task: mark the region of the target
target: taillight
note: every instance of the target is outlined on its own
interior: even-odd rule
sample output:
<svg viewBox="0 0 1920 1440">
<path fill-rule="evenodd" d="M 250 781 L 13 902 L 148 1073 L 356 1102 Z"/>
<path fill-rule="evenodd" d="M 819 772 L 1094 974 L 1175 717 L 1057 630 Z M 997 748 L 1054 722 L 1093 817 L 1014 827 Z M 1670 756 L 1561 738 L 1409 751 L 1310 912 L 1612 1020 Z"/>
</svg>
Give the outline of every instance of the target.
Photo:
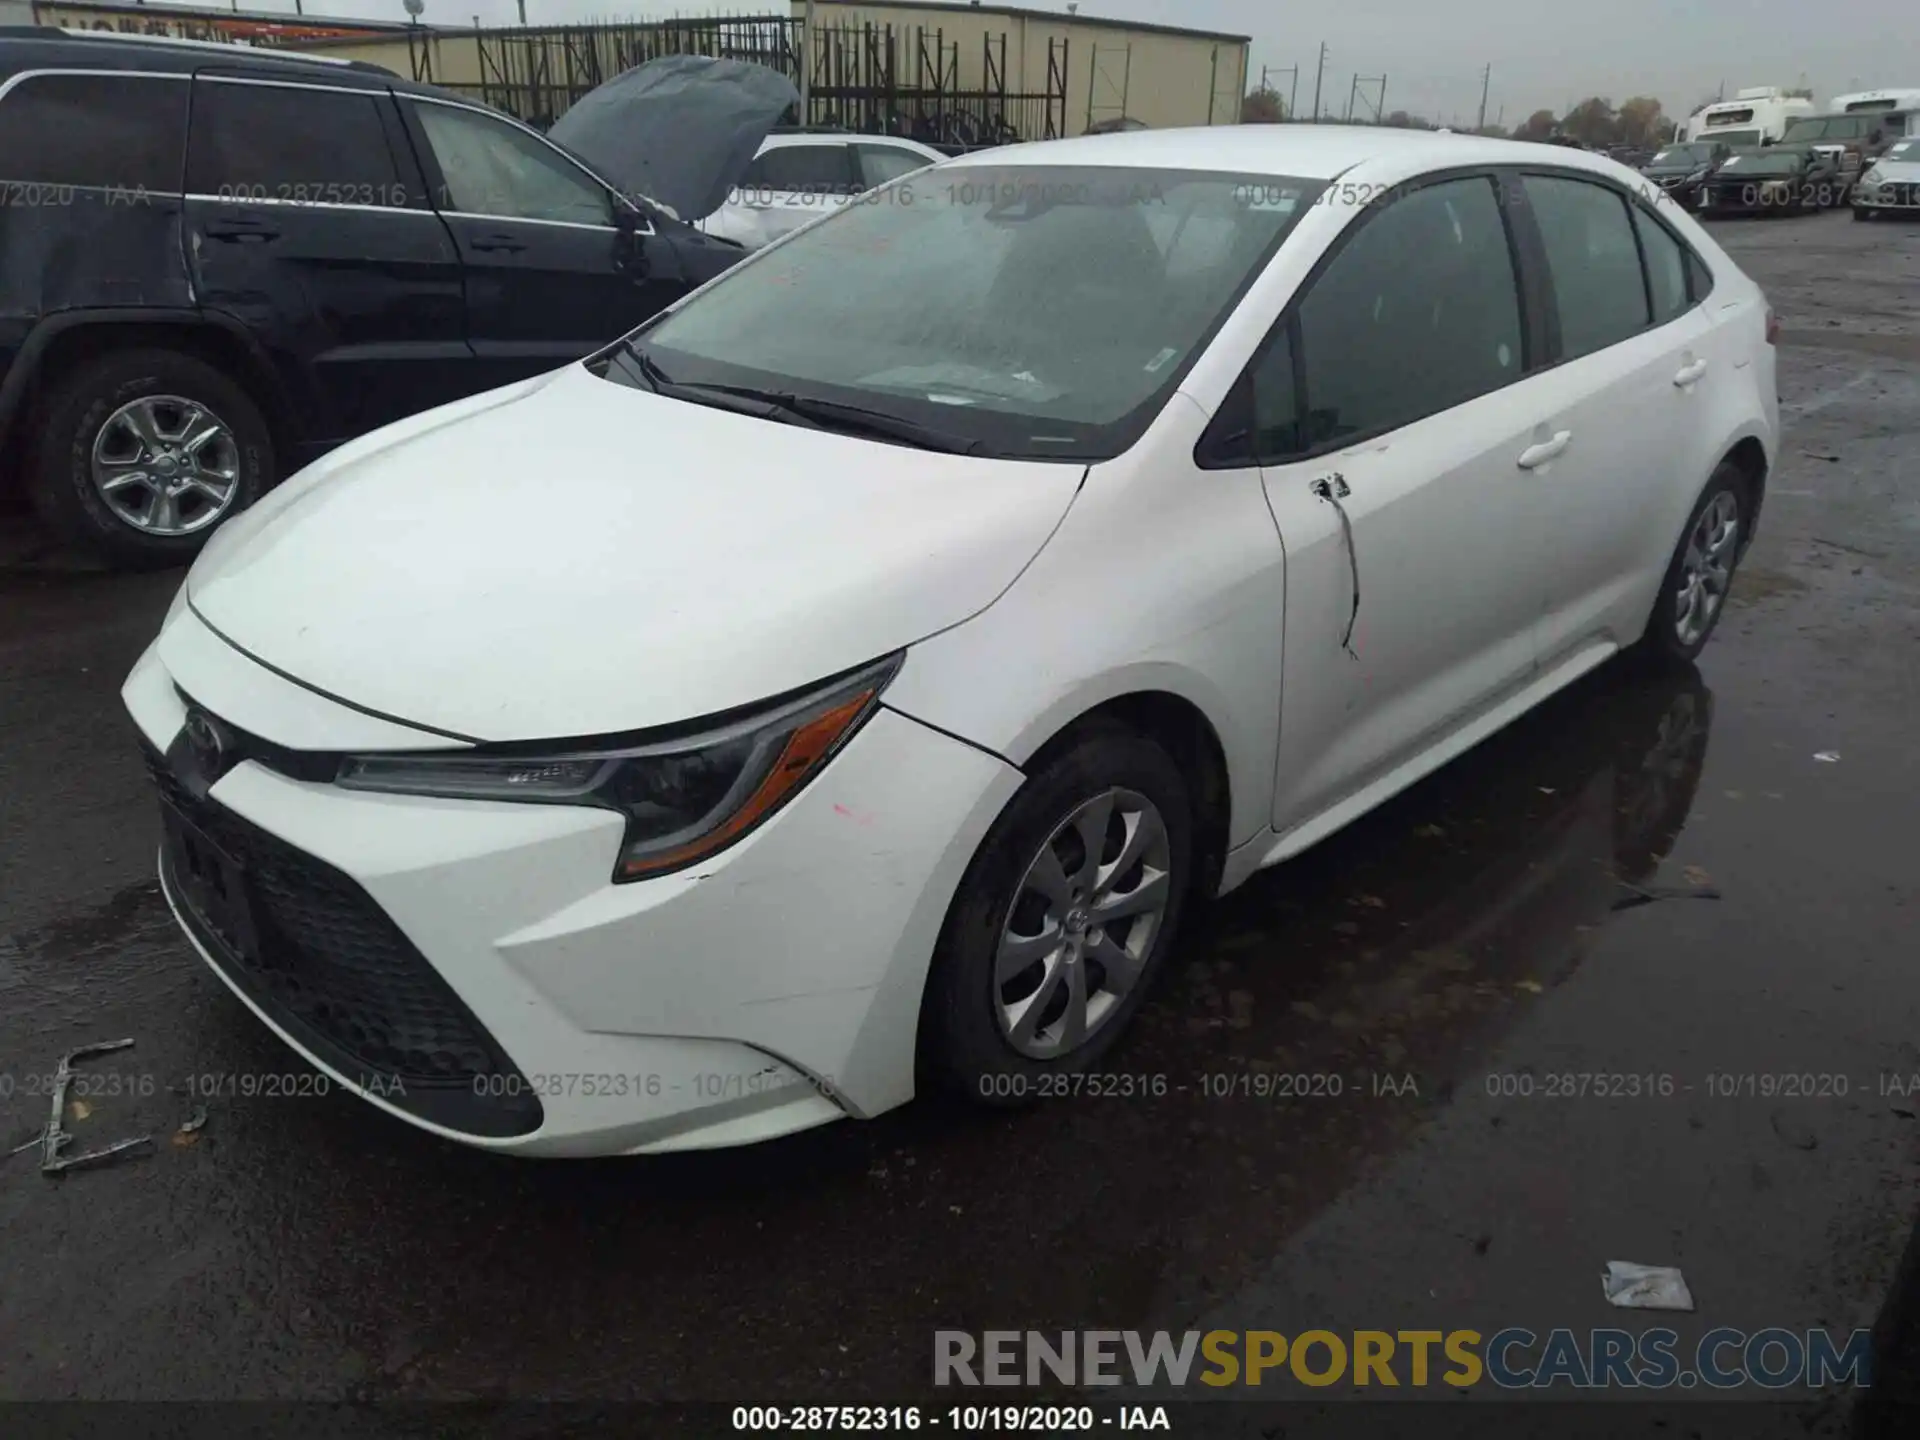
<svg viewBox="0 0 1920 1440">
<path fill-rule="evenodd" d="M 1766 312 L 1765 327 L 1765 341 L 1771 345 L 1777 345 L 1780 328 L 1778 317 L 1769 305 Z"/>
</svg>

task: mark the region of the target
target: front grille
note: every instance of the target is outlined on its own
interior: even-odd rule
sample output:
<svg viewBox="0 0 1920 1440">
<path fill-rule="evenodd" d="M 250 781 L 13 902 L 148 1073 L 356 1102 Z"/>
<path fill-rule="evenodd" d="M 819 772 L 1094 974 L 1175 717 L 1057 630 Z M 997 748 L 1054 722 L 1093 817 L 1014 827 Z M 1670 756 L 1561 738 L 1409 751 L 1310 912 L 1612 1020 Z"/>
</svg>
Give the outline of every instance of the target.
<svg viewBox="0 0 1920 1440">
<path fill-rule="evenodd" d="M 238 865 L 253 933 L 243 945 L 184 903 L 178 908 L 221 970 L 272 1019 L 325 1063 L 405 1111 L 463 1133 L 496 1137 L 529 1133 L 540 1125 L 544 1114 L 529 1082 L 388 914 L 349 876 L 277 838 L 208 798 L 194 776 L 192 755 L 183 746 L 166 758 L 147 748 L 147 764 L 164 800 Z M 164 864 L 169 887 L 179 894 L 179 846 L 170 829 Z"/>
</svg>

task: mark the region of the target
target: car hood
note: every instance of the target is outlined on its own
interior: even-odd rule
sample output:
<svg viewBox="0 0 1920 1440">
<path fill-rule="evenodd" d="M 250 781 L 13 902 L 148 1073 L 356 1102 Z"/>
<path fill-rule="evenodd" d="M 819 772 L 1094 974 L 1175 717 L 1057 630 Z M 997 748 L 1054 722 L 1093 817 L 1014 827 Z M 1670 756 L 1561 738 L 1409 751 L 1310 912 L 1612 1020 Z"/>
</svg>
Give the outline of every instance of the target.
<svg viewBox="0 0 1920 1440">
<path fill-rule="evenodd" d="M 322 693 L 385 716 L 479 742 L 616 734 L 700 718 L 801 688 L 958 624 L 991 604 L 1043 547 L 1077 494 L 1085 466 L 932 453 L 728 412 L 614 385 L 577 366 L 377 430 L 316 463 L 216 532 L 187 578 L 188 603 L 206 624 L 251 657 Z"/>
<path fill-rule="evenodd" d="M 1920 160 L 1891 162 L 1881 160 L 1874 163 L 1871 169 L 1877 180 L 1883 183 L 1911 183 L 1920 182 Z"/>
<path fill-rule="evenodd" d="M 599 172 L 625 194 L 643 196 L 670 207 L 679 219 L 692 223 L 714 212 L 737 185 L 772 127 L 799 98 L 793 82 L 775 70 L 749 62 L 690 55 L 669 55 L 647 62 L 597 87 L 569 108 L 550 128 L 550 137 Z"/>
</svg>

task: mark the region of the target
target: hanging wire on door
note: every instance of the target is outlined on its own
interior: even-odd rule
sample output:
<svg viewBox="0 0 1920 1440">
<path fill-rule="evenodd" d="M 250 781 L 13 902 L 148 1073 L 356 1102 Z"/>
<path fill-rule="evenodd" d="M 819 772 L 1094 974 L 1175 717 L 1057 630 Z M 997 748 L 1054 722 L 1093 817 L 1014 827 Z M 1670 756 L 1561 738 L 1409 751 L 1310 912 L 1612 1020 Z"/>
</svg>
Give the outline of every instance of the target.
<svg viewBox="0 0 1920 1440">
<path fill-rule="evenodd" d="M 1340 645 L 1355 661 L 1359 658 L 1351 643 L 1360 604 L 1360 585 L 1358 573 L 1357 552 L 1350 518 L 1341 501 L 1352 493 L 1342 475 L 1337 473 L 1315 480 L 1310 488 L 1317 497 L 1333 505 L 1340 519 L 1352 580 L 1352 599 L 1350 611 Z"/>
</svg>

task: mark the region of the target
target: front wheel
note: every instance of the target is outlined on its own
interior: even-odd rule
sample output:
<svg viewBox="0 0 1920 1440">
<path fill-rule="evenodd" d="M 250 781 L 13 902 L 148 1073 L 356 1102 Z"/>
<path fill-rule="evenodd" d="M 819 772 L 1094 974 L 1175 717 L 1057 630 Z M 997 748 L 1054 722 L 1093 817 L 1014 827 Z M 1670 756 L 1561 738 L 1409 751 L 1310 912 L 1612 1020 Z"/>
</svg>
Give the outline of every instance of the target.
<svg viewBox="0 0 1920 1440">
<path fill-rule="evenodd" d="M 1720 617 L 1740 555 L 1749 515 L 1749 488 L 1745 474 L 1724 461 L 1714 472 L 1688 519 L 1664 577 L 1640 646 L 1654 658 L 1681 663 L 1691 662 L 1702 651 Z"/>
<path fill-rule="evenodd" d="M 1868 208 L 1855 205 L 1852 211 L 1852 217 L 1855 222 L 1864 222 L 1872 218 L 1873 212 Z"/>
<path fill-rule="evenodd" d="M 1046 1095 L 1057 1077 L 1085 1071 L 1108 1050 L 1134 1015 L 1173 943 L 1193 871 L 1193 820 L 1189 790 L 1178 767 L 1160 746 L 1116 722 L 1095 722 L 1029 777 L 983 842 L 957 892 L 930 973 L 920 1022 L 923 1075 L 938 1088 L 990 1105 L 1015 1105 Z"/>
</svg>

